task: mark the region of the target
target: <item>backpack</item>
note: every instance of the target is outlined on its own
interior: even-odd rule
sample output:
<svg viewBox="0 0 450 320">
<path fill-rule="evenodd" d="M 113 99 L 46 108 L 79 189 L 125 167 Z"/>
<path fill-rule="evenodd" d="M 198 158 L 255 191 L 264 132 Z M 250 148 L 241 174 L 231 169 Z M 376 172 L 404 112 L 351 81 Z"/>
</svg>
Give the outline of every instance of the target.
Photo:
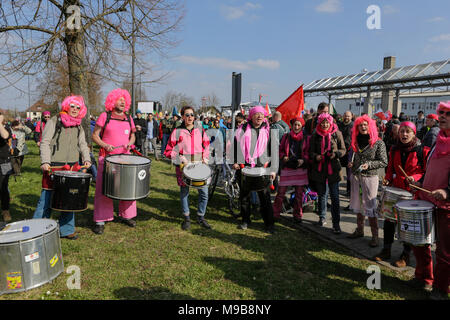
<svg viewBox="0 0 450 320">
<path fill-rule="evenodd" d="M 105 123 L 99 135 L 100 137 L 101 140 L 103 137 L 104 132 L 107 126 L 110 121 L 112 116 L 112 112 L 108 111 L 106 112 L 107 116 Z M 112 120 L 119 121 L 127 121 L 129 124 L 131 129 L 131 116 L 127 114 L 124 115 L 126 115 L 126 119 L 124 120 L 114 119 Z M 130 136 L 131 134 L 131 130 L 130 131 Z"/>
</svg>

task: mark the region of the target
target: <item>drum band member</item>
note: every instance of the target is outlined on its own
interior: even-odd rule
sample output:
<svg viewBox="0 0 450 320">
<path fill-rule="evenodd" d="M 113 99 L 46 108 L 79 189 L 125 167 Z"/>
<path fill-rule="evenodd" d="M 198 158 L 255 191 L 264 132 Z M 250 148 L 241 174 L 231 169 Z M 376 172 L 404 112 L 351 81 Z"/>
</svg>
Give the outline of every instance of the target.
<svg viewBox="0 0 450 320">
<path fill-rule="evenodd" d="M 396 145 L 392 146 L 389 155 L 389 159 L 384 182 L 384 185 L 396 187 L 411 192 L 415 191 L 408 184 L 420 180 L 425 172 L 425 160 L 430 150 L 428 147 L 424 147 L 416 136 L 416 126 L 411 122 L 407 121 L 400 124 L 399 133 L 399 138 Z M 397 223 L 385 218 L 383 229 L 384 229 L 384 245 L 382 251 L 373 258 L 377 261 L 389 260 L 391 256 L 391 247 L 394 240 L 395 230 Z M 411 249 L 410 244 L 403 243 L 403 251 L 399 259 L 393 265 L 402 268 L 408 266 Z M 405 175 L 402 170 L 407 174 Z"/>
<path fill-rule="evenodd" d="M 364 236 L 364 224 L 365 216 L 368 216 L 372 237 L 369 243 L 370 247 L 375 247 L 379 246 L 378 227 L 377 198 L 379 182 L 378 170 L 386 167 L 388 162 L 386 148 L 384 143 L 379 137 L 376 122 L 367 115 L 356 118 L 352 131 L 352 148 L 354 153 L 352 161 L 348 164 L 352 170 L 351 181 L 351 190 L 350 207 L 357 216 L 357 227 L 353 234 L 349 235 L 348 238 L 355 239 Z M 360 199 L 360 187 L 362 191 L 362 199 Z"/>
<path fill-rule="evenodd" d="M 417 198 L 431 202 L 436 206 L 435 217 L 436 223 L 436 263 L 433 274 L 433 265 L 430 246 L 415 247 L 413 249 L 417 264 L 416 265 L 415 277 L 419 285 L 432 281 L 433 289 L 430 298 L 437 300 L 448 300 L 450 280 L 450 101 L 440 103 L 437 109 L 440 131 L 432 148 L 428 156 L 426 171 L 420 182 L 414 183 L 429 192 L 419 191 Z"/>
<path fill-rule="evenodd" d="M 256 106 L 251 109 L 249 113 L 248 121 L 237 129 L 235 136 L 234 151 L 234 160 L 233 169 L 237 170 L 236 175 L 237 181 L 241 181 L 242 170 L 241 169 L 241 164 L 245 167 L 258 168 L 266 168 L 270 166 L 271 147 L 271 131 L 269 123 L 265 117 L 267 113 L 264 107 L 260 106 Z M 266 232 L 270 233 L 274 233 L 274 217 L 270 194 L 270 184 L 263 190 L 257 192 L 260 200 L 260 211 L 263 218 Z M 241 182 L 240 189 L 241 214 L 242 222 L 239 226 L 240 229 L 246 230 L 251 222 L 250 201 L 251 187 L 244 182 Z M 270 177 L 272 181 L 276 178 L 276 172 L 270 172 Z M 278 138 L 274 143 L 276 143 L 276 148 L 279 148 Z M 240 163 L 241 158 L 243 163 Z"/>
<path fill-rule="evenodd" d="M 176 164 L 176 171 L 177 183 L 180 188 L 180 197 L 182 212 L 184 219 L 181 226 L 183 230 L 189 230 L 191 225 L 190 220 L 189 197 L 189 192 L 190 188 L 183 182 L 183 167 L 192 162 L 201 162 L 208 165 L 209 153 L 209 138 L 201 126 L 197 127 L 194 124 L 195 114 L 193 108 L 189 106 L 186 106 L 181 109 L 182 124 L 173 130 L 171 134 L 164 152 L 165 156 L 170 159 Z M 201 227 L 208 229 L 212 228 L 205 219 L 205 215 L 208 201 L 208 185 L 198 188 L 199 196 L 198 198 L 197 221 Z"/>
<path fill-rule="evenodd" d="M 113 200 L 103 195 L 103 176 L 104 164 L 106 156 L 114 154 L 131 154 L 130 150 L 135 141 L 135 130 L 134 122 L 126 112 L 129 110 L 131 103 L 131 97 L 127 90 L 118 88 L 111 91 L 107 96 L 105 103 L 105 111 L 98 117 L 92 136 L 93 141 L 100 146 L 96 184 L 96 188 L 94 204 L 94 218 L 95 226 L 93 230 L 95 234 L 102 234 L 104 231 L 105 222 L 114 220 L 114 209 Z M 120 221 L 130 227 L 136 227 L 136 221 L 132 219 L 137 215 L 136 201 L 129 201 L 119 200 L 119 213 Z"/>
<path fill-rule="evenodd" d="M 9 181 L 9 177 L 12 172 L 11 157 L 10 148 L 8 142 L 12 135 L 11 130 L 4 125 L 4 115 L 0 114 L 0 197 L 2 214 L 4 222 L 10 222 L 12 219 L 9 211 L 10 207 L 10 195 L 8 185 Z"/>
<path fill-rule="evenodd" d="M 41 168 L 43 172 L 42 186 L 42 190 L 33 219 L 50 218 L 51 212 L 51 200 L 53 189 L 53 184 L 50 178 L 50 170 L 57 171 L 66 170 L 63 166 L 70 168 L 77 164 L 81 156 L 82 161 L 85 167 L 91 167 L 89 151 L 85 138 L 85 134 L 81 124 L 82 120 L 87 113 L 87 109 L 82 96 L 67 96 L 62 103 L 61 112 L 47 121 L 42 136 L 40 147 Z M 59 219 L 60 231 L 61 237 L 73 240 L 79 238 L 75 232 L 75 216 L 73 212 L 62 212 Z M 50 167 L 58 167 L 53 169 Z"/>
</svg>

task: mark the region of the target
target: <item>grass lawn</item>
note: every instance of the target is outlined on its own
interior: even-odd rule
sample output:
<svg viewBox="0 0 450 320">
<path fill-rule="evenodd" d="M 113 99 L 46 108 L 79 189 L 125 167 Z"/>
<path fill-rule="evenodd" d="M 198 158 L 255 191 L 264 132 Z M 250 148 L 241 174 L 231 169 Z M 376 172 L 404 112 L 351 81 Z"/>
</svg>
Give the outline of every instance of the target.
<svg viewBox="0 0 450 320">
<path fill-rule="evenodd" d="M 323 241 L 313 234 L 298 230 L 287 222 L 276 225 L 276 233 L 272 235 L 264 233 L 262 219 L 256 220 L 247 231 L 237 229 L 237 221 L 226 212 L 224 195 L 219 191 L 208 205 L 206 217 L 214 229 L 208 230 L 203 229 L 193 221 L 191 231 L 183 231 L 180 227 L 182 220 L 179 198 L 179 188 L 176 183 L 175 170 L 168 162 L 153 160 L 151 170 L 151 192 L 147 199 L 138 201 L 137 227 L 133 229 L 123 224 L 114 222 L 107 223 L 103 236 L 92 233 L 94 187 L 91 187 L 88 211 L 76 215 L 76 223 L 79 239 L 75 241 L 62 239 L 62 251 L 65 268 L 75 265 L 81 269 L 81 289 L 69 290 L 66 283 L 70 275 L 64 272 L 52 282 L 27 292 L 1 295 L 0 300 L 21 299 L 204 299 L 212 300 L 219 299 L 275 299 L 301 300 L 306 299 L 330 299 L 345 300 L 356 299 L 387 300 L 424 299 L 425 295 L 406 286 L 404 276 L 381 266 L 381 290 L 368 290 L 365 283 L 370 275 L 366 271 L 373 262 L 355 257 L 348 251 L 334 244 Z M 27 141 L 31 153 L 25 157 L 22 177 L 10 177 L 11 213 L 14 221 L 31 219 L 41 192 L 41 173 L 39 167 L 38 149 L 34 142 Z M 190 200 L 194 219 L 196 210 L 197 191 L 192 189 Z M 55 211 L 53 218 L 59 216 Z"/>
</svg>

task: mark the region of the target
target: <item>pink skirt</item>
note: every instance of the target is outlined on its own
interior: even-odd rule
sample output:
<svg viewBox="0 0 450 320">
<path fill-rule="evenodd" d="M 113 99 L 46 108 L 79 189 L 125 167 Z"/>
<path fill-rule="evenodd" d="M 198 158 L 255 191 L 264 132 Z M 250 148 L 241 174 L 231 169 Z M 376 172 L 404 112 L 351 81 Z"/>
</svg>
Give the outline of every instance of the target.
<svg viewBox="0 0 450 320">
<path fill-rule="evenodd" d="M 307 170 L 302 168 L 296 169 L 295 169 L 286 168 L 281 170 L 279 186 L 304 186 L 308 185 L 308 179 Z"/>
</svg>

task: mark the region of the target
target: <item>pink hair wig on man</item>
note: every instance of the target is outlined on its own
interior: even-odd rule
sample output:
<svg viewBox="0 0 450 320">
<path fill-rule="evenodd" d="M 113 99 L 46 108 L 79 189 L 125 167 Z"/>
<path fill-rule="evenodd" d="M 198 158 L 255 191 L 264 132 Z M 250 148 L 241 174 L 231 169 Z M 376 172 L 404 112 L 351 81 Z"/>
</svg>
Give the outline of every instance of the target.
<svg viewBox="0 0 450 320">
<path fill-rule="evenodd" d="M 118 88 L 113 90 L 107 95 L 105 103 L 105 110 L 107 111 L 111 111 L 115 108 L 115 104 L 120 98 L 124 98 L 125 100 L 125 110 L 123 111 L 127 112 L 129 110 L 131 103 L 131 97 L 128 91 L 127 90 Z"/>
<path fill-rule="evenodd" d="M 378 139 L 379 141 L 377 126 L 375 120 L 371 119 L 368 115 L 364 115 L 359 117 L 355 120 L 352 130 L 352 141 L 351 145 L 353 150 L 356 152 L 358 148 L 357 147 L 357 137 L 360 132 L 359 131 L 359 125 L 363 122 L 367 122 L 368 124 L 368 131 L 370 136 L 369 143 L 372 148 L 374 144 L 375 144 Z"/>
<path fill-rule="evenodd" d="M 61 110 L 69 114 L 70 107 L 71 105 L 75 105 L 80 107 L 80 111 L 77 117 L 77 119 L 83 119 L 84 117 L 87 113 L 87 109 L 85 105 L 84 100 L 82 96 L 81 96 L 72 95 L 65 98 L 62 103 Z"/>
</svg>

